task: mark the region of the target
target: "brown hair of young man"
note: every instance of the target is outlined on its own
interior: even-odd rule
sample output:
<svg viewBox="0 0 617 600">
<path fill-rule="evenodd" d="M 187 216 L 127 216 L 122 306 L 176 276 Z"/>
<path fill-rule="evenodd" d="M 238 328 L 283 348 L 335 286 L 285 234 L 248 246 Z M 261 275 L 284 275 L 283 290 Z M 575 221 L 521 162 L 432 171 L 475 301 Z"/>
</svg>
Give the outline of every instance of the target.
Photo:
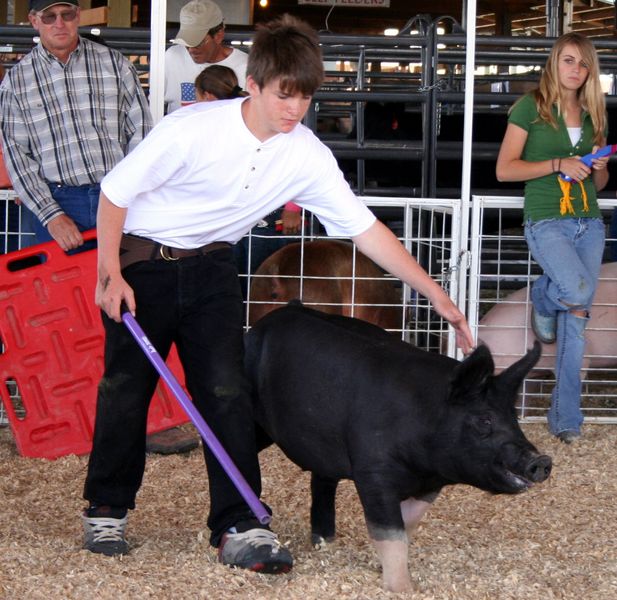
<svg viewBox="0 0 617 600">
<path fill-rule="evenodd" d="M 311 97 L 322 83 L 324 75 L 322 56 L 317 32 L 306 23 L 285 13 L 282 17 L 266 23 L 258 25 L 249 54 L 247 69 L 247 75 L 251 76 L 260 89 L 275 79 L 279 79 L 279 87 L 284 92 L 293 95 L 298 93 Z"/>
</svg>

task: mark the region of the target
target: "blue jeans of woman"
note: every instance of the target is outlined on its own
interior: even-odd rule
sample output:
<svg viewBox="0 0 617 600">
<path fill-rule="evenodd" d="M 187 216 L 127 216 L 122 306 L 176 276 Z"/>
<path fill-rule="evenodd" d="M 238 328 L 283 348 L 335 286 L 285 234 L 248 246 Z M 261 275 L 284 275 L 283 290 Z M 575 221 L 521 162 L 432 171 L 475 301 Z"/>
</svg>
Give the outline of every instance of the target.
<svg viewBox="0 0 617 600">
<path fill-rule="evenodd" d="M 551 406 L 548 413 L 548 429 L 555 435 L 570 429 L 579 433 L 583 418 L 580 406 L 581 384 L 580 372 L 584 355 L 585 343 L 584 333 L 598 281 L 604 247 L 605 229 L 601 218 L 566 218 L 562 219 L 551 219 L 525 224 L 525 235 L 532 257 L 543 268 L 543 273 L 533 284 L 531 297 L 535 310 L 542 316 L 554 316 L 557 320 L 556 358 L 555 371 L 556 383 L 552 393 Z M 574 314 L 573 311 L 585 311 L 585 317 Z"/>
<path fill-rule="evenodd" d="M 136 299 L 136 318 L 150 340 L 162 357 L 166 358 L 172 344 L 176 344 L 185 375 L 186 386 L 193 402 L 256 494 L 260 495 L 261 487 L 249 385 L 243 366 L 242 298 L 233 253 L 230 248 L 174 261 L 156 260 L 139 262 L 124 268 L 123 275 L 134 291 Z M 94 504 L 134 508 L 136 495 L 141 484 L 145 465 L 145 443 L 148 407 L 159 376 L 125 326 L 102 315 L 105 332 L 105 371 L 99 386 L 94 435 L 84 493 L 85 498 Z M 212 532 L 211 543 L 217 547 L 223 533 L 237 522 L 252 518 L 252 513 L 216 459 L 204 444 L 210 491 L 210 513 L 208 524 Z M 197 496 L 201 483 L 195 481 L 193 493 Z M 160 492 L 170 495 L 178 492 L 169 488 Z"/>
<path fill-rule="evenodd" d="M 86 231 L 96 227 L 96 220 L 100 191 L 100 184 L 76 186 L 65 186 L 54 184 L 49 184 L 51 195 L 63 210 L 65 214 L 73 220 L 80 231 Z M 48 230 L 39 220 L 35 218 L 35 235 L 37 243 L 49 242 L 53 239 Z M 95 245 L 94 244 L 86 244 L 78 250 L 82 251 Z"/>
</svg>

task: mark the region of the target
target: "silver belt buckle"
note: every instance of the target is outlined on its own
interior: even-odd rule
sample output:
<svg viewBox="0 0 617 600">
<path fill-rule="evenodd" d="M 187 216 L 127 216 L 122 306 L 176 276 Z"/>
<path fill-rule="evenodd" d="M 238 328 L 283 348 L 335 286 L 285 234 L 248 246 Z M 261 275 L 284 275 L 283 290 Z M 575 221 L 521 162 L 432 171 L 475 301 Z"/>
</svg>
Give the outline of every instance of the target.
<svg viewBox="0 0 617 600">
<path fill-rule="evenodd" d="M 164 245 L 160 245 L 159 250 L 161 257 L 166 261 L 175 261 L 179 260 L 179 257 L 175 257 L 167 255 L 166 254 L 164 250 L 165 246 Z"/>
</svg>

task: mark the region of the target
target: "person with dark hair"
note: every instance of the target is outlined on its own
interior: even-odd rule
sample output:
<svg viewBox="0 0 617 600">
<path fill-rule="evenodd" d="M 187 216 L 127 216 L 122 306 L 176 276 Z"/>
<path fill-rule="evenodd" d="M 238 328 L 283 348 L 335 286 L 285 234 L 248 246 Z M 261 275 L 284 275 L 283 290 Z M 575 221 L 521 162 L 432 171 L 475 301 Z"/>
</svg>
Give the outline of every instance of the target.
<svg viewBox="0 0 617 600">
<path fill-rule="evenodd" d="M 215 65 L 228 67 L 234 71 L 241 87 L 245 85 L 246 75 L 247 55 L 238 49 L 224 45 L 225 27 L 223 14 L 219 6 L 212 0 L 191 0 L 180 10 L 180 29 L 173 41 L 173 45 L 165 51 L 165 85 L 164 98 L 168 113 L 197 101 L 194 80 L 204 68 Z"/>
<path fill-rule="evenodd" d="M 427 297 L 440 315 L 454 326 L 460 347 L 469 352 L 474 342 L 465 318 L 438 283 L 426 273 L 398 240 L 351 191 L 329 149 L 301 122 L 323 78 L 322 57 L 316 32 L 302 21 L 286 16 L 258 27 L 249 56 L 247 75 L 248 98 L 198 103 L 166 116 L 140 145 L 104 178 L 99 206 L 98 229 L 99 252 L 96 303 L 101 307 L 106 336 L 104 376 L 100 382 L 93 444 L 84 491 L 89 504 L 84 515 L 85 547 L 94 552 L 120 555 L 130 550 L 125 537 L 128 509 L 133 509 L 144 471 L 144 440 L 148 403 L 159 377 L 121 320 L 123 303 L 136 317 L 157 351 L 165 358 L 175 341 L 193 402 L 258 497 L 262 492 L 249 383 L 243 367 L 243 308 L 237 269 L 231 247 L 256 223 L 290 197 L 320 218 L 330 235 L 351 238 L 362 252 Z M 221 563 L 267 573 L 285 572 L 292 568 L 292 556 L 269 528 L 258 521 L 209 449 L 204 446 L 210 491 L 209 538 Z"/>
<path fill-rule="evenodd" d="M 31 0 L 28 18 L 40 37 L 40 42 L 8 72 L 0 87 L 0 125 L 7 169 L 18 197 L 36 217 L 36 242 L 55 240 L 64 251 L 76 249 L 84 243 L 82 232 L 94 227 L 101 180 L 105 174 L 145 137 L 152 125 L 149 109 L 136 72 L 130 62 L 117 51 L 83 38 L 78 33 L 80 10 L 78 0 Z"/>
<path fill-rule="evenodd" d="M 533 284 L 531 292 L 532 307 L 531 324 L 536 337 L 545 344 L 557 343 L 555 374 L 556 380 L 548 413 L 548 425 L 551 433 L 564 443 L 571 443 L 580 436 L 583 417 L 580 406 L 581 384 L 580 372 L 584 356 L 585 332 L 599 276 L 604 248 L 605 228 L 597 200 L 597 191 L 603 189 L 608 182 L 607 157 L 593 160 L 590 168 L 578 158 L 606 145 L 607 119 L 604 94 L 601 87 L 598 56 L 592 42 L 580 33 L 570 32 L 557 39 L 549 55 L 537 89 L 519 99 L 511 109 L 506 130 L 497 161 L 496 174 L 499 181 L 525 181 L 524 223 L 526 240 L 534 260 L 542 267 L 543 273 Z"/>
<path fill-rule="evenodd" d="M 196 78 L 194 82 L 197 102 L 230 99 L 247 96 L 248 95 L 239 85 L 237 76 L 231 68 L 220 65 L 213 65 L 203 69 Z"/>
</svg>

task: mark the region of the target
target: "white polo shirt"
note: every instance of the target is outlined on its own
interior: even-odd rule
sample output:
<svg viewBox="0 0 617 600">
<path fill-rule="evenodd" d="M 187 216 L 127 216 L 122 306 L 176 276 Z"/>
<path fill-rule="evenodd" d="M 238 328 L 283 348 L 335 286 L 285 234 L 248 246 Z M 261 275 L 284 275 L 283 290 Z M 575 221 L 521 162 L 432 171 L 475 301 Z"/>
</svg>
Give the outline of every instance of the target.
<svg viewBox="0 0 617 600">
<path fill-rule="evenodd" d="M 352 192 L 329 149 L 306 127 L 298 125 L 290 133 L 277 135 L 264 142 L 259 141 L 247 128 L 241 115 L 241 106 L 247 97 L 234 100 L 198 103 L 179 110 L 164 118 L 136 148 L 111 170 L 101 183 L 102 190 L 112 203 L 128 210 L 123 232 L 153 239 L 158 242 L 180 248 L 192 248 L 216 241 L 236 242 L 267 214 L 291 200 L 315 214 L 324 225 L 329 235 L 351 238 L 365 231 L 375 222 L 375 216 Z"/>
</svg>

